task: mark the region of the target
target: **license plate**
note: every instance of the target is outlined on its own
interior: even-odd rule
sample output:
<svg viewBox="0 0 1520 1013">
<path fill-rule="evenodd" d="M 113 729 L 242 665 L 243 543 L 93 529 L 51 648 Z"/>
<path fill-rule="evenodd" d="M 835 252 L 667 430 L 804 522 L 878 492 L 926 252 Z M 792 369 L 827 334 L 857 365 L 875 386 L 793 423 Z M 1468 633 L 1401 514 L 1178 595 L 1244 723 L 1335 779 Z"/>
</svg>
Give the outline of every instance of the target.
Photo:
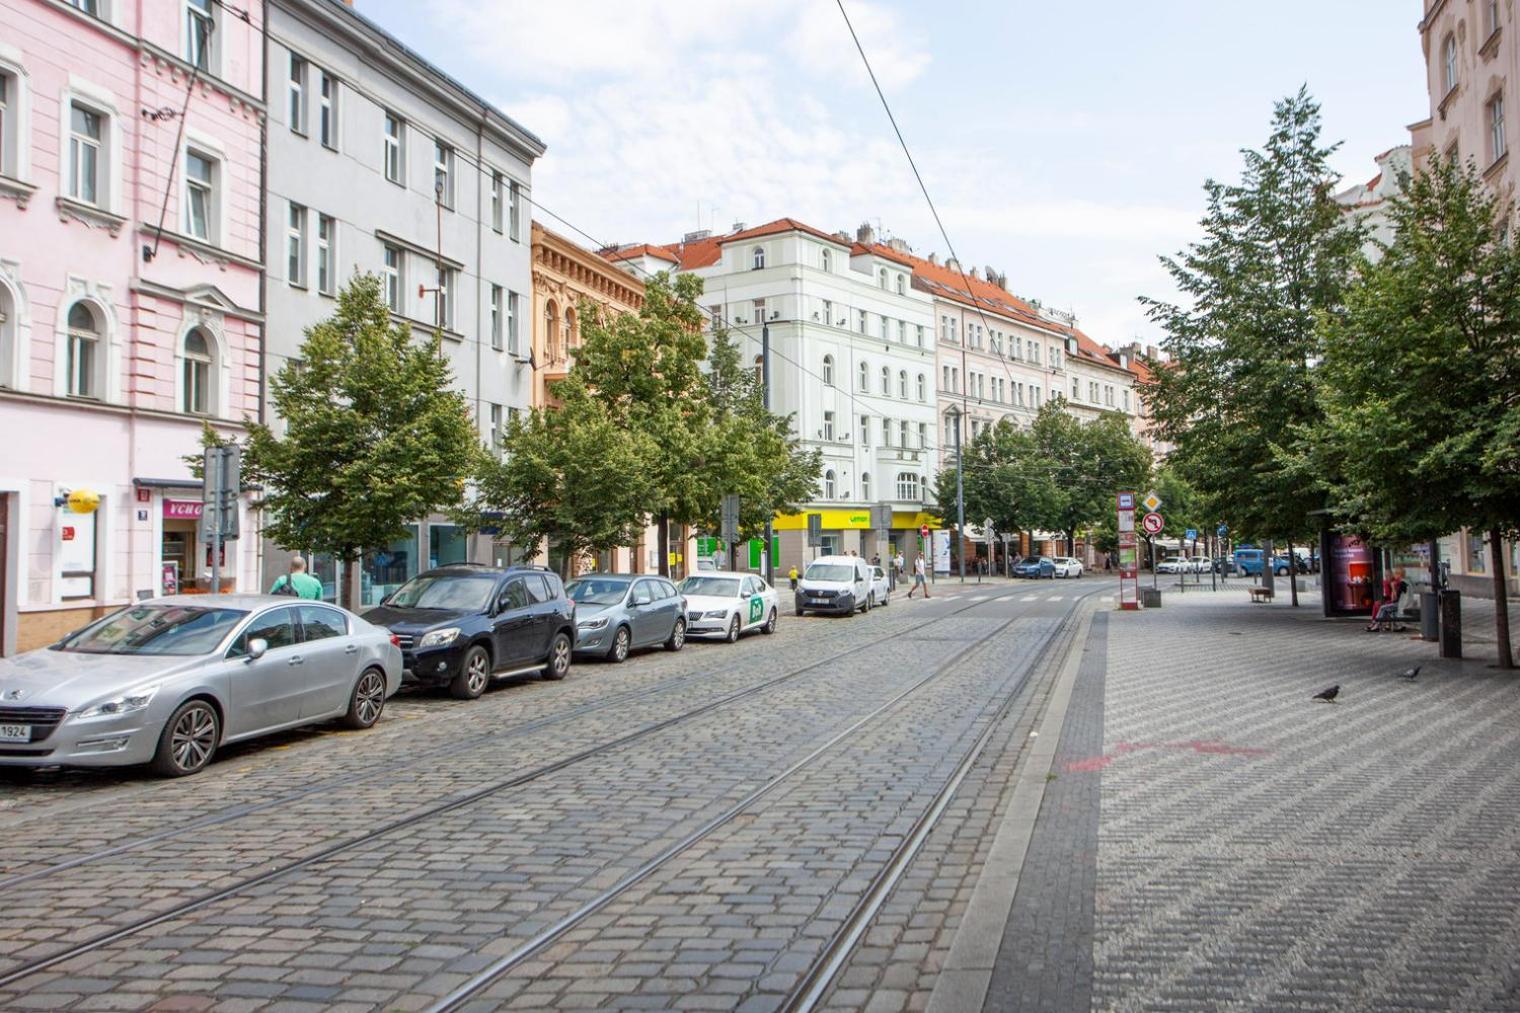
<svg viewBox="0 0 1520 1013">
<path fill-rule="evenodd" d="M 29 725 L 15 724 L 0 725 L 0 741 L 13 742 L 30 742 L 31 736 L 31 730 Z"/>
<path fill-rule="evenodd" d="M 813 598 L 808 600 L 808 603 L 812 605 L 822 605 L 831 604 L 830 600 Z"/>
</svg>

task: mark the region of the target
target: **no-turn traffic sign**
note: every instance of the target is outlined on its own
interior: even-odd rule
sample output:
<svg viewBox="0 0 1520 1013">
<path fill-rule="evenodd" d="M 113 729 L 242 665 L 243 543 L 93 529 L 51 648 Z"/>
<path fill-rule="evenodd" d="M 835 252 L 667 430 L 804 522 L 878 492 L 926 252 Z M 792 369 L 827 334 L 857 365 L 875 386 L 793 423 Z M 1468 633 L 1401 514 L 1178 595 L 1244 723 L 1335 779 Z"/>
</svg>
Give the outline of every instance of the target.
<svg viewBox="0 0 1520 1013">
<path fill-rule="evenodd" d="M 1143 519 L 1142 524 L 1143 530 L 1148 534 L 1153 535 L 1158 534 L 1163 530 L 1164 524 L 1164 518 L 1158 513 L 1152 512 L 1146 514 Z"/>
</svg>

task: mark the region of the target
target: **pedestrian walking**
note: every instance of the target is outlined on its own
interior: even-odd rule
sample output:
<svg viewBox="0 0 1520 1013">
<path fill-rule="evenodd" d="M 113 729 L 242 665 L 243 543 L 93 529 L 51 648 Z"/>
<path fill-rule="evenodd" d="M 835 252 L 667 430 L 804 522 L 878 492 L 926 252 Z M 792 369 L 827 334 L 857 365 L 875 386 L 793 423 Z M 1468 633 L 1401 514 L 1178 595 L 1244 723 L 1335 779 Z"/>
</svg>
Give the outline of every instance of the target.
<svg viewBox="0 0 1520 1013">
<path fill-rule="evenodd" d="M 788 575 L 791 589 L 795 591 L 797 587 L 799 574 L 797 568 L 794 563 L 790 568 Z"/>
<path fill-rule="evenodd" d="M 902 553 L 899 551 L 893 559 L 893 565 L 899 578 L 904 575 L 905 562 Z"/>
<path fill-rule="evenodd" d="M 912 598 L 917 590 L 922 588 L 926 599 L 931 597 L 926 581 L 924 558 L 921 554 L 914 562 L 914 577 L 913 586 L 906 597 Z"/>
<path fill-rule="evenodd" d="M 306 561 L 300 556 L 296 556 L 291 559 L 288 573 L 283 575 L 275 581 L 269 593 L 273 595 L 297 596 L 304 599 L 321 600 L 323 590 L 321 581 L 306 572 Z"/>
</svg>

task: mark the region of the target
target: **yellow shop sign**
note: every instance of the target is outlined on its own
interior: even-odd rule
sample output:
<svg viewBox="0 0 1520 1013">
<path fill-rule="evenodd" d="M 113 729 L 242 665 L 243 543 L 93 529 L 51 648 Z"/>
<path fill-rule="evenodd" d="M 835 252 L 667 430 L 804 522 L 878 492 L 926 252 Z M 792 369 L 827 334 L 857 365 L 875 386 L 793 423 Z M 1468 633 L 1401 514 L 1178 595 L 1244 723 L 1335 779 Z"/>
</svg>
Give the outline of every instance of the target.
<svg viewBox="0 0 1520 1013">
<path fill-rule="evenodd" d="M 823 530 L 862 530 L 871 528 L 870 512 L 865 510 L 825 509 L 811 512 L 821 513 Z M 939 527 L 939 518 L 934 515 L 922 512 L 894 511 L 892 526 L 894 530 L 913 530 L 925 525 Z M 774 530 L 807 530 L 807 512 L 788 515 L 778 514 L 773 523 Z"/>
</svg>

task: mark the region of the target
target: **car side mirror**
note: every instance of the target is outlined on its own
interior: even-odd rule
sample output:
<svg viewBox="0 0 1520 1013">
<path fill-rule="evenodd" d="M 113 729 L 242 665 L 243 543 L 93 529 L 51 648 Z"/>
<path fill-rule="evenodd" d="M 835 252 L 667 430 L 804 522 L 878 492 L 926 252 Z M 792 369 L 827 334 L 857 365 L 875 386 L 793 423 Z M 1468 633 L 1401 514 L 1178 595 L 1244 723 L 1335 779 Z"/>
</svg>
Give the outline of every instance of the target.
<svg viewBox="0 0 1520 1013">
<path fill-rule="evenodd" d="M 246 658 L 250 662 L 258 660 L 267 653 L 269 646 L 267 640 L 263 638 L 254 638 L 248 642 Z"/>
</svg>

